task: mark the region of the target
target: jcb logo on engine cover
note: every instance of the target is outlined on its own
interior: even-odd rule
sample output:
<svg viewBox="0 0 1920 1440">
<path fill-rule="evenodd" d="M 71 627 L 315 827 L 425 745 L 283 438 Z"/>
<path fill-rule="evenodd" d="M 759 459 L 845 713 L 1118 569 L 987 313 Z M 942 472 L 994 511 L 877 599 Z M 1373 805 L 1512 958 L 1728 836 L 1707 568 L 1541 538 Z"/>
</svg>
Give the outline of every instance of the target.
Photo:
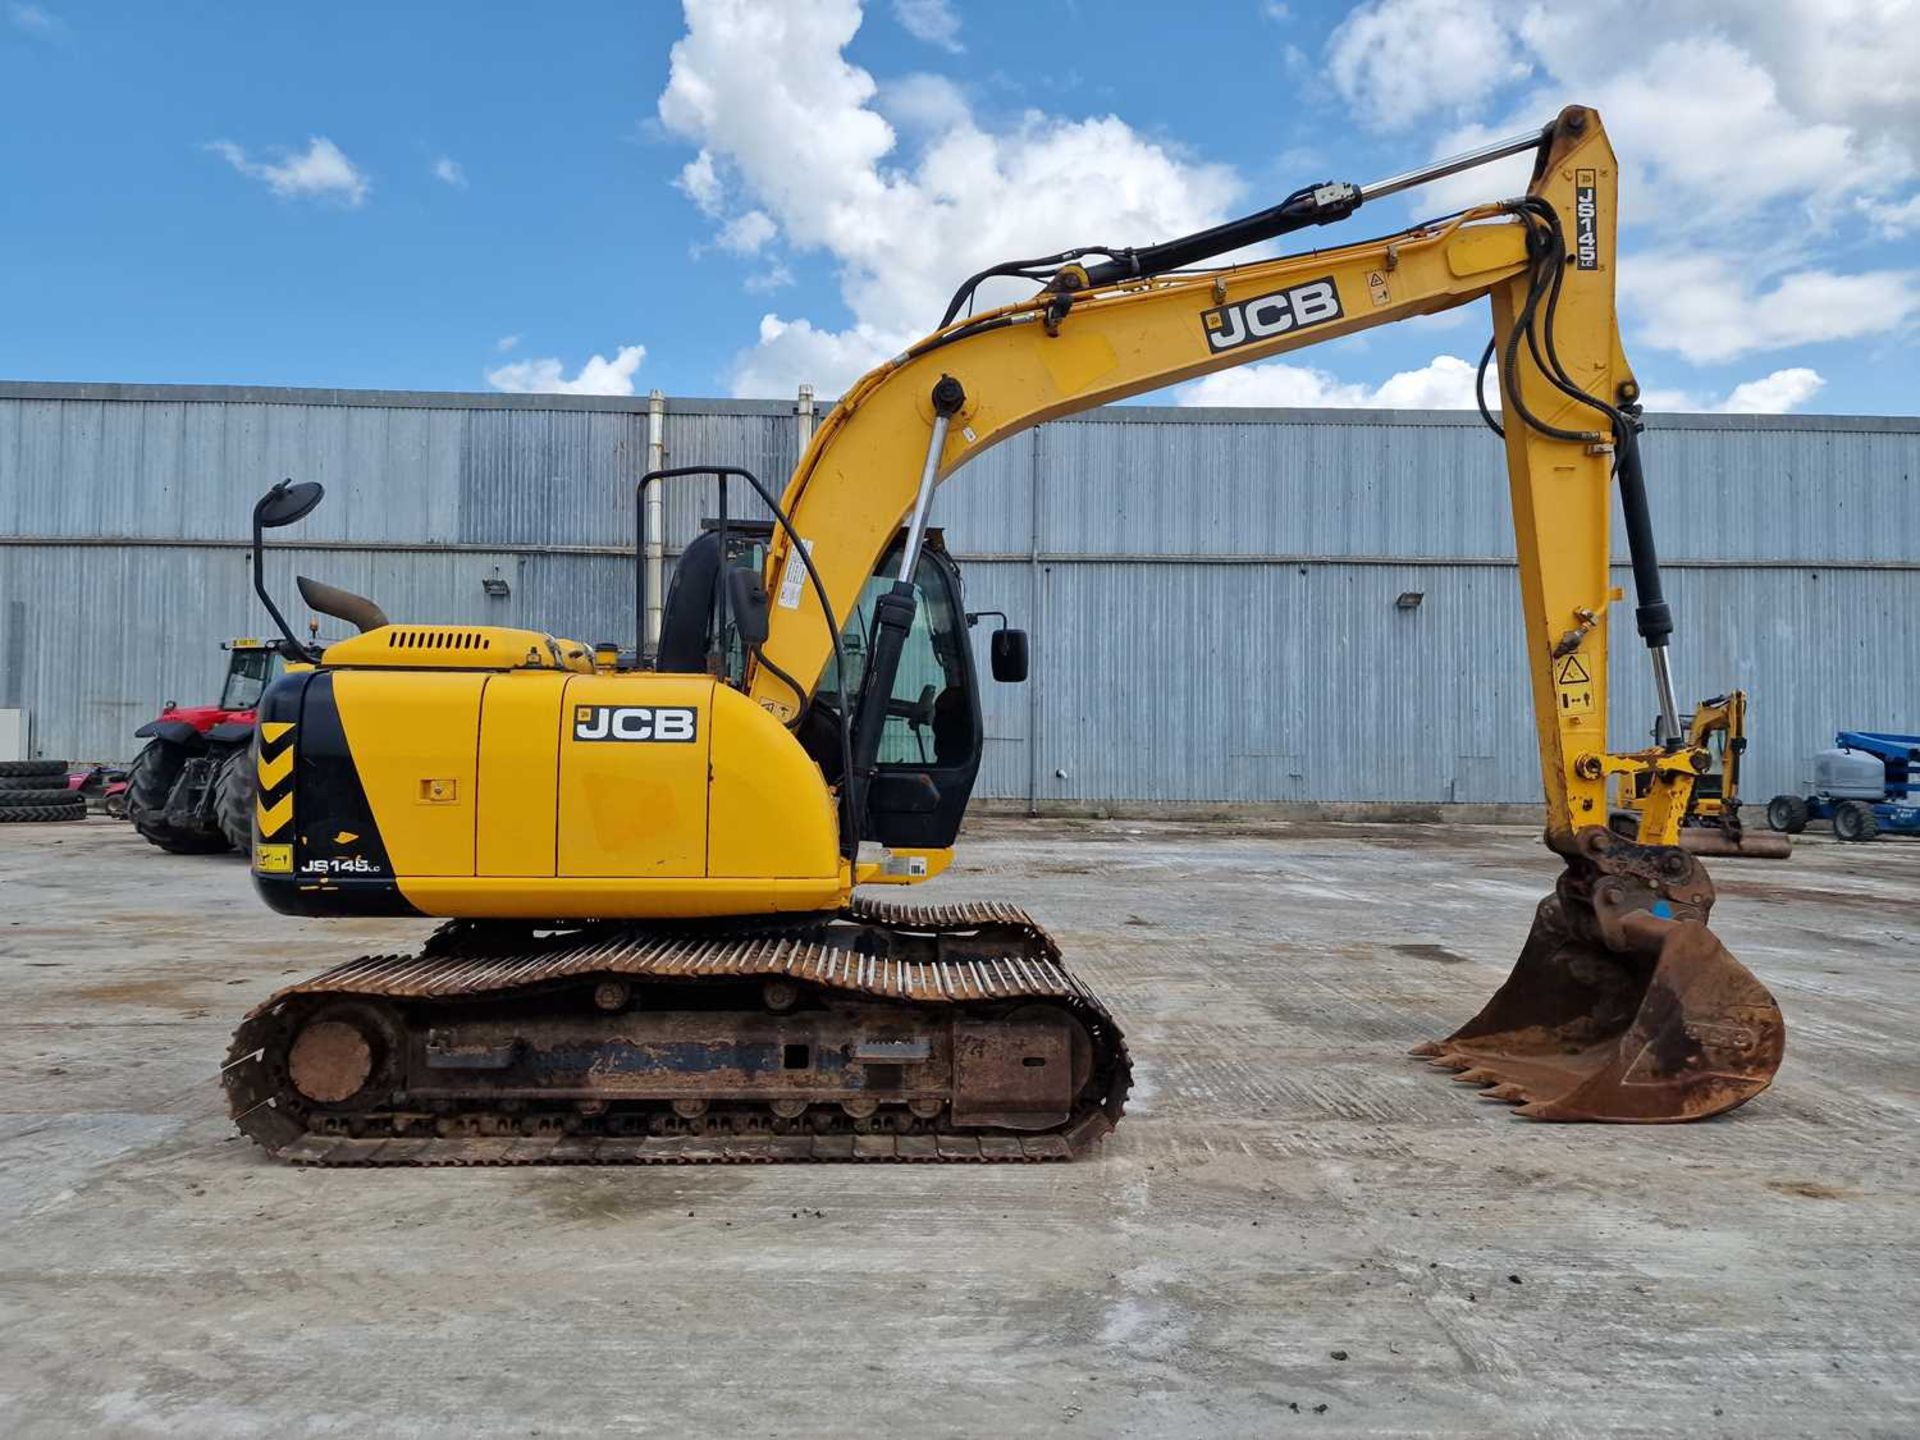
<svg viewBox="0 0 1920 1440">
<path fill-rule="evenodd" d="M 574 710 L 573 739 L 579 741 L 669 742 L 681 743 L 694 742 L 697 731 L 697 710 L 689 707 L 578 706 Z"/>
<path fill-rule="evenodd" d="M 1204 311 L 1201 317 L 1210 349 L 1217 353 L 1291 331 L 1324 324 L 1342 317 L 1343 312 L 1334 278 L 1329 276 L 1282 290 Z"/>
</svg>

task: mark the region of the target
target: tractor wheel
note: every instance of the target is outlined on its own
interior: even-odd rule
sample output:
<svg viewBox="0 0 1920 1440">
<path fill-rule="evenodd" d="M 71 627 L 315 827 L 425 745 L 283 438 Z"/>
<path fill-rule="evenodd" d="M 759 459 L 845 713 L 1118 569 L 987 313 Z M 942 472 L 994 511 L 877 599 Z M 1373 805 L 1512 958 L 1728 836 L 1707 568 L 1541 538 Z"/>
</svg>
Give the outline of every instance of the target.
<svg viewBox="0 0 1920 1440">
<path fill-rule="evenodd" d="M 1809 818 L 1809 808 L 1805 799 L 1797 795 L 1781 794 L 1772 798 L 1765 809 L 1769 827 L 1776 831 L 1791 834 L 1798 834 L 1804 830 Z"/>
<path fill-rule="evenodd" d="M 57 776 L 64 776 L 67 770 L 66 762 L 53 760 L 37 760 L 33 761 L 0 761 L 0 779 Z"/>
<path fill-rule="evenodd" d="M 1845 801 L 1836 806 L 1832 822 L 1834 834 L 1841 840 L 1852 842 L 1867 842 L 1877 838 L 1878 829 L 1877 817 L 1870 806 L 1860 801 Z"/>
<path fill-rule="evenodd" d="M 256 785 L 255 767 L 251 747 L 241 747 L 233 750 L 221 764 L 215 783 L 215 805 L 220 829 L 230 845 L 245 856 L 251 852 Z"/>
<path fill-rule="evenodd" d="M 87 808 L 84 801 L 69 803 L 14 806 L 10 805 L 0 806 L 0 824 L 13 823 L 52 823 L 74 821 L 84 821 L 87 817 Z"/>
<path fill-rule="evenodd" d="M 174 854 L 214 854 L 229 849 L 227 838 L 216 830 L 211 833 L 177 830 L 164 820 L 168 799 L 190 756 L 184 747 L 156 737 L 139 753 L 128 772 L 127 815 L 137 830 L 150 844 Z"/>
</svg>

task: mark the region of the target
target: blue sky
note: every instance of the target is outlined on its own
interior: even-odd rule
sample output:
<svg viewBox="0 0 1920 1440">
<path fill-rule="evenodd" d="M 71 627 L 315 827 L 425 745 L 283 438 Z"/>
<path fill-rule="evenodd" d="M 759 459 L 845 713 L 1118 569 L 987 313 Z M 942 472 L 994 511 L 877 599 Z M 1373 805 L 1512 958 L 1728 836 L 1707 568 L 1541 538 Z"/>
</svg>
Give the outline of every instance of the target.
<svg viewBox="0 0 1920 1440">
<path fill-rule="evenodd" d="M 1170 15 L 1160 4 L 814 0 L 580 5 L 137 6 L 0 0 L 0 374 L 9 378 L 471 390 L 498 388 L 771 395 L 809 379 L 825 394 L 936 321 L 944 293 L 979 262 L 1087 241 L 1142 243 L 1267 204 L 1309 179 L 1369 179 L 1543 118 L 1572 99 L 1600 106 L 1629 171 L 1622 276 L 1627 347 L 1645 387 L 1666 407 L 1914 413 L 1920 396 L 1919 25 L 1867 0 L 1597 1 L 1576 10 L 1480 0 L 1373 0 L 1362 6 L 1217 0 Z M 1186 387 L 1173 398 L 1204 403 L 1458 404 L 1485 325 L 1478 309 L 1455 321 L 1404 325 Z M 1376 234 L 1444 196 L 1363 211 L 1343 233 Z"/>
</svg>

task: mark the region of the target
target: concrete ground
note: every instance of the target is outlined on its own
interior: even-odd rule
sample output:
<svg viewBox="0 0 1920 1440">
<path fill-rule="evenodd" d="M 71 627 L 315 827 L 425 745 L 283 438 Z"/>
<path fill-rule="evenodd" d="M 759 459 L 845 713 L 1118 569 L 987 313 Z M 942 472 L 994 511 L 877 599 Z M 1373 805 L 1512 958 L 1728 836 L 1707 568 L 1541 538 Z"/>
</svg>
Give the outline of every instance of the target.
<svg viewBox="0 0 1920 1440">
<path fill-rule="evenodd" d="M 214 1076 L 232 1025 L 274 987 L 352 953 L 409 946 L 424 924 L 279 920 L 255 902 L 239 861 L 165 857 L 113 822 L 0 829 L 0 1434 L 251 1435 L 1510 1435 L 1910 1435 L 1920 1431 L 1915 1038 L 1920 1018 L 1920 844 L 1848 847 L 1810 836 L 1788 864 L 1715 861 L 1721 936 L 1778 994 L 1792 1033 L 1776 1087 L 1732 1117 L 1683 1128 L 1556 1127 L 1526 1123 L 1401 1055 L 1470 1014 L 1503 976 L 1555 868 L 1524 828 L 990 822 L 926 898 L 1007 897 L 1048 924 L 1128 1026 L 1138 1073 L 1131 1113 L 1097 1159 L 1071 1166 L 305 1171 L 275 1165 L 230 1131 Z"/>
</svg>

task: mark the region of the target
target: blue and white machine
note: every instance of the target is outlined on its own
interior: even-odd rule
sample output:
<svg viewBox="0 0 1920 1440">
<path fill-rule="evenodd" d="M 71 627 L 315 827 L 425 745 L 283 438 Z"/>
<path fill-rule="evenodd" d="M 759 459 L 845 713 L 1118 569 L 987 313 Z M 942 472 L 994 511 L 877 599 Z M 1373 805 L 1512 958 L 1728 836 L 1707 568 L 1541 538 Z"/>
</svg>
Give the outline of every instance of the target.
<svg viewBox="0 0 1920 1440">
<path fill-rule="evenodd" d="M 1785 794 L 1775 796 L 1766 807 L 1771 828 L 1798 834 L 1810 819 L 1830 820 L 1837 838 L 1848 841 L 1872 841 L 1880 832 L 1920 835 L 1920 735 L 1845 731 L 1836 735 L 1835 747 L 1819 752 L 1814 759 L 1813 793 L 1808 796 Z"/>
</svg>

